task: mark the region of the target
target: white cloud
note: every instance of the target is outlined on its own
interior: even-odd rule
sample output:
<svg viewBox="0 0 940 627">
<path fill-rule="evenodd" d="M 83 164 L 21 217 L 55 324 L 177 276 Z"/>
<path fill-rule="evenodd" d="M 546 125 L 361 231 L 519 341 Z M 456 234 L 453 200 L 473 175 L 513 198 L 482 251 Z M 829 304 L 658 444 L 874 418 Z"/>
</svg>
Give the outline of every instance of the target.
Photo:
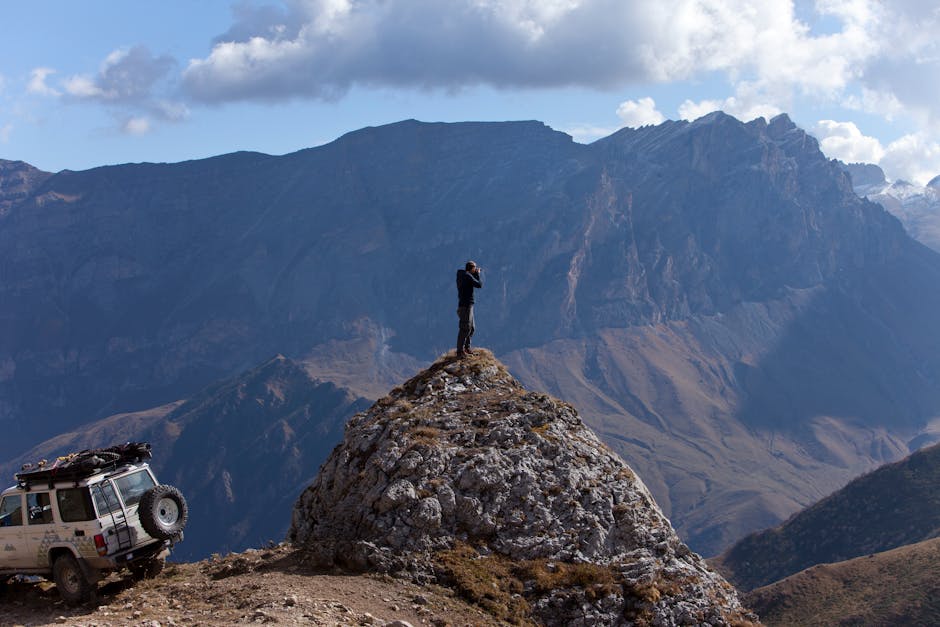
<svg viewBox="0 0 940 627">
<path fill-rule="evenodd" d="M 178 64 L 169 56 L 154 56 L 144 45 L 114 50 L 106 57 L 95 75 L 84 74 L 71 76 L 62 81 L 62 87 L 70 101 L 99 104 L 108 108 L 116 118 L 121 132 L 137 135 L 149 132 L 156 121 L 167 122 L 179 122 L 189 117 L 189 110 L 183 103 L 165 98 L 163 94 L 173 90 L 171 72 Z"/>
<path fill-rule="evenodd" d="M 499 88 L 563 87 L 616 88 L 643 83 L 708 78 L 728 81 L 733 99 L 683 103 L 683 117 L 693 117 L 709 108 L 721 108 L 741 118 L 769 117 L 790 108 L 798 97 L 848 106 L 892 118 L 911 115 L 940 130 L 940 80 L 940 14 L 935 3 L 919 0 L 816 0 L 807 13 L 797 14 L 793 0 L 548 0 L 394 0 L 287 0 L 271 5 L 237 4 L 231 28 L 216 38 L 210 54 L 188 61 L 181 86 L 193 100 L 214 103 L 245 100 L 274 101 L 307 98 L 328 100 L 340 98 L 354 85 L 452 90 L 483 84 Z"/>
<path fill-rule="evenodd" d="M 923 132 L 908 134 L 884 146 L 877 138 L 864 135 L 853 122 L 841 122 L 830 120 L 820 120 L 813 130 L 823 152 L 830 158 L 836 158 L 848 163 L 873 163 L 881 166 L 888 178 L 894 180 L 901 179 L 921 185 L 925 184 L 940 172 L 940 142 Z"/>
<path fill-rule="evenodd" d="M 890 143 L 885 152 L 881 165 L 889 177 L 895 179 L 903 179 L 923 186 L 934 177 L 940 174 L 940 143 L 921 132 L 904 136 Z"/>
<path fill-rule="evenodd" d="M 747 121 L 762 117 L 768 120 L 784 111 L 774 105 L 763 103 L 754 103 L 740 100 L 733 96 L 722 100 L 704 100 L 697 102 L 686 100 L 679 107 L 678 111 L 680 119 L 694 120 L 717 110 L 721 110 L 742 120 Z"/>
<path fill-rule="evenodd" d="M 848 94 L 842 103 L 845 108 L 880 115 L 889 121 L 893 121 L 897 115 L 904 113 L 905 107 L 893 93 L 878 91 L 862 87 L 861 94 Z"/>
<path fill-rule="evenodd" d="M 32 70 L 30 74 L 30 79 L 27 85 L 27 92 L 36 95 L 56 97 L 60 95 L 59 91 L 47 85 L 46 80 L 49 76 L 55 73 L 55 69 L 44 67 L 39 67 Z"/>
<path fill-rule="evenodd" d="M 666 120 L 663 114 L 656 109 L 655 101 L 649 97 L 644 97 L 637 100 L 628 100 L 621 103 L 617 110 L 617 115 L 626 126 L 633 127 L 638 127 L 648 125 L 657 125 Z"/>
<path fill-rule="evenodd" d="M 937 12 L 921 1 L 888 3 L 877 0 L 817 0 L 814 12 L 833 26 L 820 34 L 796 17 L 793 0 L 634 0 L 450 0 L 290 0 L 275 6 L 237 5 L 233 26 L 217 38 L 209 56 L 191 60 L 184 73 L 184 86 L 194 98 L 205 101 L 290 99 L 295 97 L 336 98 L 353 84 L 451 88 L 482 83 L 502 87 L 586 86 L 604 88 L 651 80 L 677 81 L 709 72 L 721 72 L 735 85 L 748 81 L 760 93 L 786 96 L 792 91 L 829 98 L 839 97 L 851 82 L 865 78 L 877 58 L 890 56 L 903 60 L 937 59 Z"/>
<path fill-rule="evenodd" d="M 273 100 L 296 97 L 335 98 L 354 84 L 449 88 L 481 83 L 499 86 L 531 87 L 576 85 L 603 88 L 650 80 L 673 81 L 710 71 L 725 72 L 734 83 L 746 79 L 767 90 L 791 88 L 829 93 L 842 89 L 874 49 L 865 35 L 875 18 L 865 6 L 850 11 L 838 3 L 825 3 L 823 9 L 843 21 L 843 31 L 816 37 L 796 18 L 791 0 L 769 0 L 757 4 L 746 0 L 557 0 L 545 3 L 528 0 L 395 0 L 295 0 L 276 8 L 239 8 L 233 28 L 219 38 L 208 57 L 191 60 L 184 73 L 184 86 L 194 98 L 206 101 Z"/>
<path fill-rule="evenodd" d="M 122 125 L 122 132 L 133 135 L 142 135 L 148 133 L 151 129 L 151 121 L 145 117 L 132 117 L 125 120 Z"/>
<path fill-rule="evenodd" d="M 73 76 L 66 80 L 65 85 L 66 92 L 74 98 L 92 100 L 108 103 L 136 103 L 152 100 L 154 87 L 167 76 L 177 63 L 169 56 L 154 57 L 146 47 L 140 45 L 116 50 L 108 55 L 95 76 L 80 75 Z"/>
<path fill-rule="evenodd" d="M 0 143 L 8 143 L 14 127 L 12 123 L 5 123 L 0 129 Z"/>
<path fill-rule="evenodd" d="M 821 149 L 828 157 L 838 159 L 847 163 L 864 163 L 879 164 L 885 155 L 885 150 L 878 139 L 864 135 L 853 122 L 839 122 L 832 120 L 820 120 L 812 131 L 819 141 Z"/>
<path fill-rule="evenodd" d="M 68 95 L 81 99 L 97 99 L 99 98 L 107 100 L 106 95 L 102 89 L 96 85 L 92 78 L 85 76 L 73 76 L 66 79 L 62 85 Z"/>
<path fill-rule="evenodd" d="M 559 129 L 568 134 L 577 142 L 582 143 L 590 143 L 598 139 L 609 136 L 617 131 L 617 128 L 598 126 L 586 124 L 579 124 Z"/>
</svg>

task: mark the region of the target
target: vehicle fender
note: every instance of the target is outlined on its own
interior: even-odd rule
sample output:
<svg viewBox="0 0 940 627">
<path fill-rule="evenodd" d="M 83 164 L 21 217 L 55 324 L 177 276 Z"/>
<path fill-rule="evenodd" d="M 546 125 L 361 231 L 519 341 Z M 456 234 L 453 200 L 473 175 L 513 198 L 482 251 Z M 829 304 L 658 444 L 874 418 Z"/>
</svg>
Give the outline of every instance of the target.
<svg viewBox="0 0 940 627">
<path fill-rule="evenodd" d="M 84 559 L 97 557 L 97 550 L 94 544 L 93 538 L 69 538 L 53 537 L 55 538 L 44 539 L 40 546 L 40 554 L 46 556 L 49 560 L 48 565 L 51 569 L 53 562 L 51 557 L 54 552 L 65 550 L 71 553 L 78 559 Z"/>
<path fill-rule="evenodd" d="M 88 562 L 76 549 L 73 545 L 66 543 L 61 543 L 50 548 L 47 554 L 50 569 L 58 556 L 64 553 L 69 553 L 75 557 L 87 580 L 91 583 L 96 583 L 101 580 L 103 576 L 100 570 L 91 566 Z"/>
</svg>

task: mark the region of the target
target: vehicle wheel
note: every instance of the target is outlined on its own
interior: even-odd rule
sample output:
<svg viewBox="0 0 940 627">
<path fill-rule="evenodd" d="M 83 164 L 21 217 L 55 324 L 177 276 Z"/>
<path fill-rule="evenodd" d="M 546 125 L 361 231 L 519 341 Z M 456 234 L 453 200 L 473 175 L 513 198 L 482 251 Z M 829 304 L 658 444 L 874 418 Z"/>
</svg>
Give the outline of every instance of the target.
<svg viewBox="0 0 940 627">
<path fill-rule="evenodd" d="M 56 559 L 53 565 L 53 574 L 55 583 L 60 595 L 67 604 L 74 605 L 86 602 L 90 599 L 94 590 L 94 586 L 86 577 L 77 559 L 71 554 L 63 554 Z"/>
<path fill-rule="evenodd" d="M 163 540 L 170 540 L 178 537 L 186 525 L 188 517 L 188 507 L 185 499 L 178 489 L 169 485 L 158 485 L 149 489 L 142 495 L 138 509 L 138 516 L 141 524 L 146 532 L 152 537 Z"/>
<path fill-rule="evenodd" d="M 129 568 L 135 580 L 151 579 L 157 577 L 163 570 L 165 566 L 165 558 L 154 558 L 132 563 Z"/>
</svg>

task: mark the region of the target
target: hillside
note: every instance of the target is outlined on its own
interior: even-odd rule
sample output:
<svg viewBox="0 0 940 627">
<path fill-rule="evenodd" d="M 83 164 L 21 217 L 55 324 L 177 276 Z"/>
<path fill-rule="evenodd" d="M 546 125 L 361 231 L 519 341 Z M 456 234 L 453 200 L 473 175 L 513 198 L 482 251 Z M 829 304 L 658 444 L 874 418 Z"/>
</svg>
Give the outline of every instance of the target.
<svg viewBox="0 0 940 627">
<path fill-rule="evenodd" d="M 462 600 L 451 590 L 438 586 L 423 586 L 383 576 L 327 574 L 306 565 L 302 554 L 283 544 L 214 558 L 194 563 L 170 564 L 158 578 L 141 582 L 114 576 L 101 584 L 98 598 L 88 605 L 72 608 L 64 606 L 51 583 L 11 583 L 5 593 L 0 592 L 0 610 L 5 625 L 86 627 L 93 624 L 102 627 L 136 625 L 199 625 L 226 627 L 236 624 L 262 623 L 331 625 L 356 624 L 402 627 L 402 620 L 414 625 L 496 626 L 500 623 L 480 609 Z"/>
<path fill-rule="evenodd" d="M 777 528 L 754 534 L 740 541 L 712 563 L 731 581 L 743 591 L 766 585 L 817 564 L 838 562 L 919 542 L 940 536 L 940 444 L 916 452 L 902 461 L 885 466 L 851 482 L 847 486 L 794 516 Z M 937 568 L 931 568 L 923 575 L 936 576 Z"/>
<path fill-rule="evenodd" d="M 524 384 L 569 399 L 610 446 L 641 474 L 665 512 L 696 550 L 714 555 L 747 532 L 773 525 L 864 472 L 940 438 L 940 326 L 940 256 L 910 239 L 890 213 L 854 195 L 848 176 L 820 152 L 816 142 L 784 116 L 745 124 L 720 112 L 695 121 L 624 130 L 588 146 L 537 122 L 430 124 L 412 120 L 352 132 L 327 145 L 282 156 L 240 153 L 176 164 L 128 164 L 30 179 L 0 219 L 0 429 L 0 461 L 12 460 L 38 443 L 102 418 L 166 406 L 281 353 L 357 397 L 372 398 L 452 346 L 455 332 L 453 272 L 470 256 L 482 263 L 486 282 L 477 306 L 478 342 L 493 349 Z"/>
<path fill-rule="evenodd" d="M 825 625 L 864 625 L 872 627 L 917 626 L 936 625 L 940 611 L 940 577 L 937 572 L 940 561 L 940 537 L 935 539 L 833 564 L 821 564 L 765 587 L 752 591 L 745 596 L 746 602 L 759 613 L 767 626 Z"/>
<path fill-rule="evenodd" d="M 211 554 L 242 550 L 285 538 L 294 500 L 341 437 L 346 419 L 369 404 L 332 384 L 311 379 L 302 366 L 280 355 L 236 377 L 210 385 L 186 401 L 180 401 L 146 411 L 115 415 L 90 424 L 41 444 L 16 461 L 0 468 L 4 476 L 11 477 L 23 462 L 124 441 L 150 441 L 154 447 L 152 465 L 161 481 L 179 487 L 187 498 L 191 514 L 185 541 L 175 548 L 175 559 L 205 558 Z"/>
</svg>

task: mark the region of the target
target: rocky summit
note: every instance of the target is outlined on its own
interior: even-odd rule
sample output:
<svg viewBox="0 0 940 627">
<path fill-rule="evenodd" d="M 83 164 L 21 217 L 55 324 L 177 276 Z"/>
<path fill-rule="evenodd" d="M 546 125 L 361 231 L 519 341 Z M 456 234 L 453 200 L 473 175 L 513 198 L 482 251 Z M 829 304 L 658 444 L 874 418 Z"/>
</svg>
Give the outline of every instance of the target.
<svg viewBox="0 0 940 627">
<path fill-rule="evenodd" d="M 681 541 L 638 476 L 587 428 L 572 405 L 522 387 L 488 351 L 480 350 L 462 360 L 449 353 L 348 422 L 343 442 L 337 446 L 295 506 L 289 539 L 305 550 L 313 563 L 359 571 L 389 572 L 420 581 L 450 584 L 497 616 L 515 622 L 567 625 L 622 624 L 746 624 L 757 619 L 742 606 L 733 587 Z"/>
</svg>

